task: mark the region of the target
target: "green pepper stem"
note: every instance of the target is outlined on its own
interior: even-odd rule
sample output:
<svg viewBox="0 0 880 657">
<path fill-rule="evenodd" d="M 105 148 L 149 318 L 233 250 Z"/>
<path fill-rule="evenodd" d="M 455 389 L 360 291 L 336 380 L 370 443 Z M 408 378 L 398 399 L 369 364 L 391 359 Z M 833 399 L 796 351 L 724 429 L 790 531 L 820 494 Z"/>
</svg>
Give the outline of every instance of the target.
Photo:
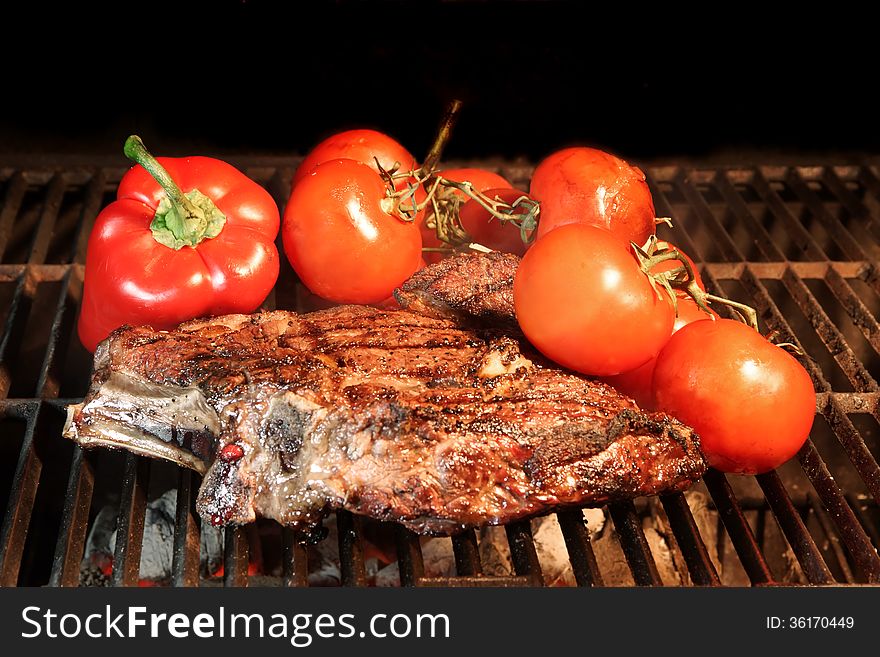
<svg viewBox="0 0 880 657">
<path fill-rule="evenodd" d="M 190 216 L 196 213 L 195 205 L 187 198 L 168 172 L 148 150 L 140 137 L 136 135 L 130 135 L 125 142 L 123 151 L 127 158 L 140 165 L 159 183 L 173 204 L 184 210 L 185 214 Z"/>
<path fill-rule="evenodd" d="M 148 152 L 141 139 L 133 134 L 126 141 L 123 149 L 126 156 L 141 166 L 152 176 L 165 192 L 165 197 L 159 202 L 150 225 L 150 229 L 156 241 L 175 250 L 188 246 L 194 247 L 204 240 L 215 237 L 221 232 L 226 221 L 226 215 L 217 208 L 213 201 L 196 189 L 184 193 L 163 166 Z"/>
</svg>

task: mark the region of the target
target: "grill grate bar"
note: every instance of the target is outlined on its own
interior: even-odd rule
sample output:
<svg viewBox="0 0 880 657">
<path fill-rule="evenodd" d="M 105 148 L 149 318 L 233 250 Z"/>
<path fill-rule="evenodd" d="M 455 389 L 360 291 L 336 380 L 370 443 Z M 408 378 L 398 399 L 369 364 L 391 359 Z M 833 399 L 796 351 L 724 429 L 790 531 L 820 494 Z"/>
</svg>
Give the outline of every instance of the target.
<svg viewBox="0 0 880 657">
<path fill-rule="evenodd" d="M 684 557 L 689 572 L 694 583 L 701 586 L 719 586 L 721 582 L 686 500 L 682 492 L 672 495 L 661 495 L 660 499 L 678 544 Z"/>
<path fill-rule="evenodd" d="M 849 379 L 858 391 L 877 391 L 880 387 L 867 371 L 865 367 L 856 357 L 852 350 L 847 346 L 846 341 L 841 332 L 830 319 L 818 301 L 800 277 L 787 267 L 782 277 L 782 281 L 785 287 L 807 317 L 819 337 Z"/>
<path fill-rule="evenodd" d="M 538 558 L 529 520 L 525 520 L 512 523 L 505 526 L 506 533 L 511 553 L 512 562 L 516 575 L 528 577 L 532 586 L 543 586 L 543 576 L 540 562 Z"/>
<path fill-rule="evenodd" d="M 296 531 L 289 527 L 282 527 L 282 572 L 285 587 L 308 587 L 308 555 L 307 548 Z"/>
<path fill-rule="evenodd" d="M 50 586 L 76 587 L 80 583 L 80 564 L 83 554 L 88 526 L 89 512 L 94 486 L 95 475 L 91 456 L 78 446 L 75 446 L 56 548 L 49 582 Z"/>
<path fill-rule="evenodd" d="M 810 189 L 798 168 L 793 167 L 788 169 L 785 175 L 785 182 L 807 207 L 811 215 L 817 219 L 844 254 L 847 259 L 854 260 L 868 260 L 868 257 L 858 242 L 836 217 L 832 216 L 814 191 Z"/>
<path fill-rule="evenodd" d="M 726 172 L 720 169 L 713 178 L 713 184 L 720 194 L 729 208 L 733 211 L 739 221 L 747 226 L 754 241 L 765 258 L 769 261 L 784 261 L 786 258 L 773 241 L 763 225 L 754 216 L 744 201 L 741 194 L 737 191 Z"/>
<path fill-rule="evenodd" d="M 478 576 L 483 574 L 482 567 L 480 558 L 476 534 L 474 530 L 468 530 L 452 537 L 453 550 L 457 574 L 461 576 Z"/>
<path fill-rule="evenodd" d="M 248 587 L 249 549 L 246 528 L 239 526 L 227 526 L 224 531 L 224 578 L 223 583 L 224 587 Z"/>
<path fill-rule="evenodd" d="M 863 166 L 858 169 L 856 180 L 864 186 L 876 200 L 872 204 L 876 207 L 878 199 L 880 201 L 880 178 L 877 177 L 873 167 Z M 870 219 L 871 223 L 875 223 L 878 221 L 872 212 Z"/>
<path fill-rule="evenodd" d="M 833 267 L 829 267 L 824 277 L 825 282 L 844 308 L 852 320 L 854 325 L 858 328 L 875 351 L 880 354 L 880 325 L 873 316 L 843 276 Z"/>
<path fill-rule="evenodd" d="M 395 529 L 395 534 L 401 586 L 408 587 L 416 586 L 423 577 L 425 572 L 419 537 L 413 532 L 399 524 Z"/>
<path fill-rule="evenodd" d="M 41 264 L 45 262 L 49 246 L 64 194 L 66 183 L 63 173 L 56 173 L 51 177 L 43 206 L 29 250 L 28 264 Z"/>
<path fill-rule="evenodd" d="M 682 228 L 681 223 L 675 216 L 675 212 L 672 205 L 663 191 L 659 182 L 670 183 L 672 176 L 664 176 L 657 172 L 652 172 L 645 171 L 646 176 L 655 205 L 657 216 L 673 218 L 673 224 L 671 231 L 674 236 L 672 240 L 678 247 L 699 260 L 705 260 L 699 257 L 700 253 L 687 231 Z"/>
<path fill-rule="evenodd" d="M 720 519 L 727 531 L 739 559 L 751 582 L 755 585 L 773 583 L 773 576 L 752 530 L 735 497 L 729 482 L 724 474 L 711 467 L 702 478 L 718 511 Z"/>
<path fill-rule="evenodd" d="M 0 212 L 0 261 L 3 258 L 11 236 L 14 222 L 17 216 L 27 190 L 28 184 L 23 173 L 19 170 L 14 173 L 11 179 L 10 184 L 7 190 L 2 209 Z"/>
<path fill-rule="evenodd" d="M 366 586 L 367 582 L 365 568 L 361 527 L 361 519 L 346 511 L 336 511 L 342 581 L 343 586 Z"/>
<path fill-rule="evenodd" d="M 876 503 L 880 506 L 880 467 L 862 437 L 847 416 L 839 401 L 833 396 L 829 396 L 825 404 L 820 407 L 820 411 L 832 428 L 837 439 L 845 451 Z M 875 404 L 874 408 L 875 418 L 877 412 Z"/>
<path fill-rule="evenodd" d="M 746 259 L 744 255 L 735 243 L 728 232 L 711 209 L 702 194 L 692 182 L 695 172 L 681 170 L 675 178 L 675 183 L 704 225 L 710 229 L 715 237 L 715 241 L 727 260 L 740 262 Z"/>
<path fill-rule="evenodd" d="M 22 556 L 43 464 L 35 448 L 36 406 L 31 406 L 26 414 L 27 424 L 26 431 L 20 451 L 8 504 L 0 532 L 0 586 L 15 586 L 18 580 Z"/>
<path fill-rule="evenodd" d="M 121 499 L 116 528 L 116 541 L 111 582 L 113 586 L 134 586 L 138 585 L 147 495 L 151 461 L 127 452 L 124 468 Z"/>
<path fill-rule="evenodd" d="M 862 527 L 869 535 L 874 546 L 880 546 L 880 533 L 867 516 L 865 509 L 865 502 L 857 496 L 850 493 L 846 495 L 847 501 L 849 505 Z"/>
<path fill-rule="evenodd" d="M 856 221 L 860 229 L 865 232 L 867 239 L 862 242 L 863 247 L 880 244 L 880 225 L 871 220 L 871 212 L 849 189 L 833 167 L 825 167 L 822 173 L 821 180 L 833 195 L 838 199 L 851 218 Z M 872 255 L 877 256 L 878 252 L 875 246 L 872 250 Z"/>
<path fill-rule="evenodd" d="M 20 342 L 25 323 L 19 319 L 29 315 L 33 300 L 33 289 L 27 286 L 28 272 L 23 270 L 21 274 L 17 277 L 16 286 L 12 297 L 0 340 L 0 397 L 7 398 L 10 389 L 12 378 L 8 362 L 15 357 L 14 350 Z"/>
<path fill-rule="evenodd" d="M 72 241 L 70 255 L 66 262 L 85 263 L 88 240 L 96 218 L 101 209 L 104 193 L 111 181 L 106 169 L 101 168 L 93 172 L 89 181 L 76 233 Z M 118 175 L 112 184 L 118 183 Z"/>
<path fill-rule="evenodd" d="M 821 549 L 827 554 L 833 555 L 833 559 L 826 558 L 826 563 L 834 566 L 835 570 L 833 574 L 838 581 L 843 581 L 849 584 L 855 583 L 856 579 L 851 568 L 838 534 L 828 513 L 816 496 L 810 493 L 808 499 L 807 522 L 813 517 L 817 521 L 824 535 L 824 540 L 820 540 Z"/>
<path fill-rule="evenodd" d="M 764 492 L 766 498 L 778 521 L 781 528 L 801 567 L 809 582 L 815 584 L 829 584 L 834 582 L 833 577 L 819 550 L 786 492 L 778 475 L 774 470 L 765 474 L 757 475 L 756 479 Z"/>
<path fill-rule="evenodd" d="M 199 585 L 200 557 L 200 521 L 194 507 L 195 497 L 192 492 L 198 489 L 197 474 L 187 469 L 181 468 L 178 473 L 175 528 L 173 543 L 172 576 L 172 585 L 178 587 L 194 587 Z"/>
<path fill-rule="evenodd" d="M 642 527 L 642 522 L 632 502 L 619 502 L 609 505 L 609 510 L 620 540 L 620 543 L 636 584 L 640 586 L 662 586 L 663 584 Z"/>
<path fill-rule="evenodd" d="M 583 514 L 582 510 L 566 510 L 558 512 L 557 516 L 564 538 L 577 585 L 582 587 L 595 586 L 604 586 L 604 582 L 597 562 Z"/>
<path fill-rule="evenodd" d="M 69 338 L 73 330 L 74 312 L 67 312 L 67 300 L 78 286 L 73 283 L 73 271 L 71 267 L 64 277 L 55 309 L 46 351 L 40 372 L 36 390 L 38 396 L 45 399 L 57 397 L 59 390 L 59 382 L 58 369 L 60 365 L 56 360 L 56 354 L 64 352 Z"/>
<path fill-rule="evenodd" d="M 766 169 L 756 168 L 751 182 L 752 187 L 773 214 L 775 218 L 784 224 L 788 235 L 801 250 L 806 259 L 827 261 L 831 259 L 819 245 L 800 220 L 794 215 L 786 204 L 773 188 L 765 174 Z"/>
<path fill-rule="evenodd" d="M 880 557 L 870 539 L 861 527 L 851 508 L 818 453 L 812 441 L 808 440 L 798 455 L 802 467 L 809 478 L 821 501 L 836 526 L 841 537 L 856 565 L 870 583 L 880 583 Z M 823 510 L 817 513 L 824 514 Z"/>
</svg>

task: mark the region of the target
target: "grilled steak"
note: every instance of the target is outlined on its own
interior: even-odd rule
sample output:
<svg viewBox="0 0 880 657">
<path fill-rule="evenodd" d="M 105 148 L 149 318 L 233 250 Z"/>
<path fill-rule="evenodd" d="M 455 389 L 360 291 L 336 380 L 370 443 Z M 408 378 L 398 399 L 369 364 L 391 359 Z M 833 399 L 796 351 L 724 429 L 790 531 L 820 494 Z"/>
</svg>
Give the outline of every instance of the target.
<svg viewBox="0 0 880 657">
<path fill-rule="evenodd" d="M 144 327 L 119 329 L 98 347 L 93 384 L 83 404 L 70 407 L 64 435 L 84 446 L 113 446 L 174 461 L 205 473 L 198 500 L 199 512 L 213 524 L 246 523 L 262 515 L 306 530 L 328 510 L 342 508 L 383 520 L 398 521 L 420 533 L 453 533 L 469 526 L 502 523 L 572 505 L 600 505 L 608 501 L 686 489 L 707 468 L 692 430 L 663 415 L 641 413 L 632 401 L 611 388 L 545 363 L 519 339 L 496 329 L 466 329 L 451 320 L 398 311 L 346 306 L 303 315 L 280 311 L 251 315 L 234 315 L 186 323 L 170 333 Z"/>
<path fill-rule="evenodd" d="M 427 316 L 452 319 L 464 326 L 486 326 L 506 329 L 518 333 L 519 329 L 515 318 L 513 296 L 513 282 L 520 259 L 516 255 L 496 252 L 486 254 L 470 253 L 456 254 L 417 272 L 393 294 L 401 306 Z"/>
</svg>

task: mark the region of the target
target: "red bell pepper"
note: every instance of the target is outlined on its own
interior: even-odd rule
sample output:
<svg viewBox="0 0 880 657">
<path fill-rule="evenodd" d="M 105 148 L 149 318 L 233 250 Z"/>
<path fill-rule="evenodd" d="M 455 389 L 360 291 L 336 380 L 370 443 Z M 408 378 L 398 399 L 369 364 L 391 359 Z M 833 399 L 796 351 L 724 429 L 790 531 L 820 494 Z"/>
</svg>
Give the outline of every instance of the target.
<svg viewBox="0 0 880 657">
<path fill-rule="evenodd" d="M 277 205 L 267 191 L 229 164 L 209 157 L 152 158 L 138 136 L 127 139 L 124 153 L 137 164 L 121 179 L 116 200 L 100 212 L 89 238 L 82 305 L 78 328 L 82 344 L 91 351 L 112 331 L 122 325 L 147 325 L 166 330 L 188 319 L 210 315 L 253 312 L 262 303 L 276 282 L 279 270 L 279 255 L 274 243 L 281 222 Z"/>
</svg>

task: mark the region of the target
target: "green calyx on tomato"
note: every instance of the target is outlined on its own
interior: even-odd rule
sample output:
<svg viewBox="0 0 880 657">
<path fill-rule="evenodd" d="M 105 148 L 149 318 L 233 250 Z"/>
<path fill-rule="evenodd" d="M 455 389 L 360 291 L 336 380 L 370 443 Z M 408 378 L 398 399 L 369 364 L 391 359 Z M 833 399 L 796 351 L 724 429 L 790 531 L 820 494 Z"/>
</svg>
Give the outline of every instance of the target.
<svg viewBox="0 0 880 657">
<path fill-rule="evenodd" d="M 226 215 L 218 209 L 212 200 L 197 189 L 184 193 L 163 166 L 149 153 L 140 137 L 133 135 L 125 141 L 124 152 L 127 157 L 143 167 L 161 185 L 166 195 L 159 203 L 150 226 L 154 239 L 161 244 L 178 251 L 185 246 L 194 247 L 204 240 L 213 238 L 219 235 L 226 223 Z"/>
<path fill-rule="evenodd" d="M 707 304 L 716 302 L 732 308 L 744 323 L 759 332 L 756 310 L 750 306 L 706 292 L 692 260 L 685 254 L 669 243 L 659 241 L 652 235 L 643 248 L 631 241 L 630 245 L 640 267 L 659 296 L 661 289 L 667 294 L 678 316 L 678 297 L 676 292 L 685 294 L 690 297 L 700 310 L 710 314 L 714 314 Z M 679 262 L 679 266 L 671 266 L 671 262 Z"/>
</svg>

